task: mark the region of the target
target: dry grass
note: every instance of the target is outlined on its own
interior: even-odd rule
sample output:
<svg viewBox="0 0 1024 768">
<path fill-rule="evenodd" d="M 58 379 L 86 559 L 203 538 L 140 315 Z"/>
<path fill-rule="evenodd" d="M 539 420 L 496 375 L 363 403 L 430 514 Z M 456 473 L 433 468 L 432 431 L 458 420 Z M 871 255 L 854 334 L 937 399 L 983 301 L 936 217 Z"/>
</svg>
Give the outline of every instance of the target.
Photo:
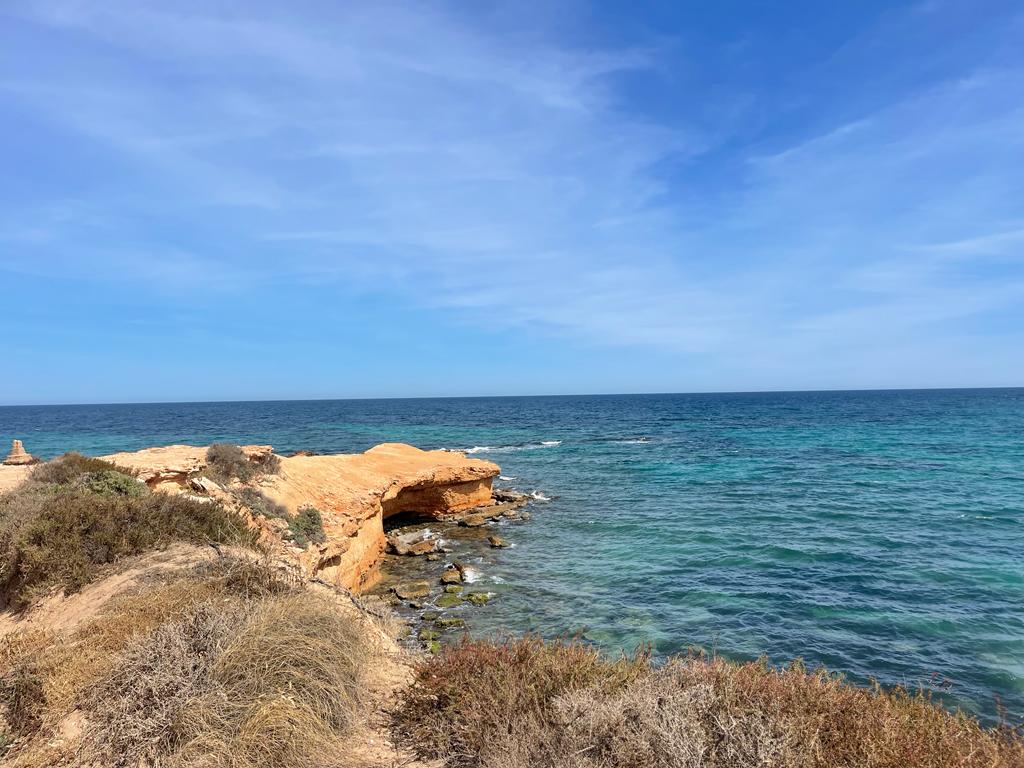
<svg viewBox="0 0 1024 768">
<path fill-rule="evenodd" d="M 198 543 L 216 542 L 255 546 L 255 535 L 239 516 L 217 504 L 184 497 L 148 492 L 132 479 L 103 462 L 74 455 L 37 467 L 31 482 L 17 491 L 0 497 L 0 603 L 22 609 L 53 586 L 74 592 L 93 579 L 100 568 L 122 558 L 179 541 Z"/>
<path fill-rule="evenodd" d="M 970 716 L 945 712 L 923 695 L 856 688 L 822 671 L 809 671 L 798 665 L 780 671 L 759 663 L 741 664 L 701 657 L 677 658 L 661 668 L 650 668 L 645 658 L 606 660 L 594 651 L 576 644 L 546 644 L 530 638 L 502 645 L 468 641 L 423 664 L 407 700 L 395 715 L 396 731 L 425 757 L 442 758 L 450 766 L 501 768 L 926 768 L 1017 768 L 1024 765 L 1024 743 L 1017 732 L 984 729 Z"/>
<path fill-rule="evenodd" d="M 354 724 L 362 718 L 361 679 L 370 652 L 364 629 L 345 616 L 328 600 L 306 593 L 270 598 L 261 603 L 214 664 L 210 676 L 213 687 L 189 703 L 180 722 L 176 755 L 181 765 L 209 768 L 262 768 L 266 766 L 350 766 L 345 738 Z"/>
<path fill-rule="evenodd" d="M 110 603 L 101 616 L 66 639 L 25 633 L 0 643 L 0 661 L 10 668 L 0 678 L 10 733 L 19 743 L 12 764 L 20 767 L 53 765 L 254 767 L 349 766 L 347 736 L 364 715 L 364 676 L 373 652 L 367 629 L 331 598 L 309 592 L 298 579 L 264 562 L 238 558 L 225 558 L 198 566 L 188 574 L 164 577 Z M 88 724 L 86 739 L 61 752 L 53 740 L 63 718 L 80 709 Z"/>
</svg>

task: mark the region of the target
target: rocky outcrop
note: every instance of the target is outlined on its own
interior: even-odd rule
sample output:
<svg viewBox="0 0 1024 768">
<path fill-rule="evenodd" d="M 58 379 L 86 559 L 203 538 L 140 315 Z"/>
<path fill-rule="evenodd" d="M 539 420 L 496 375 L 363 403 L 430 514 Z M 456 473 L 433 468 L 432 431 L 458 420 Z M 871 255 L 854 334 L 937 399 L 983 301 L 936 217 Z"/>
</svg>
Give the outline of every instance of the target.
<svg viewBox="0 0 1024 768">
<path fill-rule="evenodd" d="M 313 506 L 321 512 L 327 540 L 324 544 L 309 548 L 301 557 L 304 567 L 324 579 L 356 591 L 370 587 L 378 578 L 377 567 L 387 544 L 382 521 L 401 512 L 440 518 L 455 515 L 491 502 L 491 483 L 500 471 L 496 464 L 447 451 L 424 451 L 408 445 L 388 443 L 374 447 L 362 454 L 344 455 L 296 456 L 282 459 L 278 475 L 264 477 L 260 489 L 269 498 L 294 513 L 302 506 Z"/>
<path fill-rule="evenodd" d="M 207 447 L 203 446 L 172 445 L 145 449 L 134 452 L 123 452 L 100 457 L 103 459 L 136 472 L 138 478 L 154 490 L 179 491 L 186 489 L 190 480 L 207 468 Z M 272 454 L 272 446 L 266 445 L 240 446 L 244 454 L 253 462 L 258 463 L 263 461 Z"/>
<path fill-rule="evenodd" d="M 254 482 L 259 491 L 294 517 L 304 508 L 313 507 L 320 512 L 326 541 L 303 548 L 286 547 L 289 556 L 297 560 L 307 574 L 358 592 L 370 586 L 378 579 L 377 567 L 388 543 L 382 521 L 401 512 L 440 518 L 452 517 L 480 507 L 495 511 L 502 507 L 493 502 L 491 484 L 500 471 L 496 464 L 447 451 L 424 451 L 408 445 L 387 442 L 358 455 L 297 455 L 281 458 L 276 474 L 263 474 Z M 107 460 L 131 470 L 153 490 L 201 494 L 224 500 L 228 493 L 202 476 L 206 466 L 206 448 L 177 445 L 103 456 Z M 271 446 L 245 446 L 241 448 L 254 464 L 263 465 L 272 452 Z M 435 543 L 408 542 L 411 552 L 426 554 L 435 548 Z M 265 529 L 287 527 L 282 520 L 261 521 Z M 395 538 L 392 547 L 404 548 L 406 543 Z"/>
<path fill-rule="evenodd" d="M 18 439 L 14 439 L 9 453 L 2 463 L 8 466 L 23 466 L 35 463 L 35 458 L 25 451 L 22 441 Z"/>
</svg>

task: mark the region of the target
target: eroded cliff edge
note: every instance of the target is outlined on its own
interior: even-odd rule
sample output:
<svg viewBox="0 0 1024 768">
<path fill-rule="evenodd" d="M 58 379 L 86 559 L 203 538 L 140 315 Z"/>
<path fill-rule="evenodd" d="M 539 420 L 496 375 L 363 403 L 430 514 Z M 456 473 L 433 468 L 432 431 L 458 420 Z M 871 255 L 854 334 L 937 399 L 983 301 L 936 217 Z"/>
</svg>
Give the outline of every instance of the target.
<svg viewBox="0 0 1024 768">
<path fill-rule="evenodd" d="M 249 483 L 271 501 L 284 507 L 293 518 L 302 508 L 313 507 L 321 513 L 326 541 L 301 547 L 278 541 L 282 549 L 308 574 L 359 593 L 378 579 L 378 566 L 386 546 L 384 519 L 403 512 L 443 518 L 494 505 L 491 482 L 499 473 L 498 464 L 443 450 L 425 451 L 406 444 L 385 443 L 358 454 L 280 456 L 276 474 L 264 474 Z M 230 505 L 233 498 L 230 488 L 210 481 L 207 475 L 207 447 L 169 446 L 104 456 L 109 461 L 137 472 L 138 478 L 155 490 L 209 496 Z M 258 465 L 272 455 L 271 446 L 242 446 L 243 453 Z"/>
</svg>

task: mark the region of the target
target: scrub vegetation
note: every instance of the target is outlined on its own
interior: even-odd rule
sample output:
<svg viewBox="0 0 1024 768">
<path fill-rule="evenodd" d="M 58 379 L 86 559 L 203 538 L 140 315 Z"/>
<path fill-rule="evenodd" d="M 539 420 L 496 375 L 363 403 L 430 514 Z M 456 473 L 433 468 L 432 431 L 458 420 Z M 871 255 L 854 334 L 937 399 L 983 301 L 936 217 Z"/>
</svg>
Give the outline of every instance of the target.
<svg viewBox="0 0 1024 768">
<path fill-rule="evenodd" d="M 946 712 L 923 694 L 856 687 L 822 670 L 809 670 L 799 664 L 777 670 L 762 662 L 741 664 L 697 655 L 677 658 L 662 666 L 653 667 L 643 655 L 610 660 L 589 647 L 574 643 L 546 644 L 534 637 L 499 644 L 467 641 L 421 663 L 417 679 L 395 716 L 396 733 L 423 757 L 440 759 L 451 768 L 1017 768 L 1024 765 L 1024 746 L 1019 733 L 1007 727 L 988 731 L 970 716 Z"/>
<path fill-rule="evenodd" d="M 120 559 L 178 542 L 255 545 L 255 536 L 241 518 L 215 502 L 176 495 L 153 493 L 124 469 L 103 461 L 70 454 L 37 467 L 26 484 L 0 498 L 0 603 L 19 609 L 54 587 L 72 593 L 91 581 L 100 569 Z"/>
</svg>

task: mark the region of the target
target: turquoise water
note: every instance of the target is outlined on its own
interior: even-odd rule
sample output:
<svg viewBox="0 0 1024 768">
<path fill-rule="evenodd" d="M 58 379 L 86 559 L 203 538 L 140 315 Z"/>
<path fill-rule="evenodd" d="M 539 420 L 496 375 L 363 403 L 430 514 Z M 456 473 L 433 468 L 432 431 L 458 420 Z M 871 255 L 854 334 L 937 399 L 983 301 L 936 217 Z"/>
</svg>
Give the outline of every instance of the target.
<svg viewBox="0 0 1024 768">
<path fill-rule="evenodd" d="M 1001 702 L 1013 719 L 1024 715 L 1024 389 L 936 391 L 449 399 L 0 408 L 0 440 L 21 437 L 29 450 L 48 457 L 71 448 L 95 454 L 175 442 L 206 444 L 216 440 L 270 443 L 281 453 L 304 447 L 321 452 L 358 451 L 388 439 L 465 450 L 500 463 L 506 484 L 548 498 L 531 504 L 532 521 L 501 528 L 512 548 L 477 553 L 480 584 L 497 596 L 468 615 L 474 633 L 534 630 L 548 636 L 578 634 L 611 650 L 650 642 L 659 655 L 698 645 L 738 659 L 766 655 L 775 663 L 798 657 L 846 673 L 852 680 L 930 686 L 947 700 L 991 719 Z"/>
</svg>

